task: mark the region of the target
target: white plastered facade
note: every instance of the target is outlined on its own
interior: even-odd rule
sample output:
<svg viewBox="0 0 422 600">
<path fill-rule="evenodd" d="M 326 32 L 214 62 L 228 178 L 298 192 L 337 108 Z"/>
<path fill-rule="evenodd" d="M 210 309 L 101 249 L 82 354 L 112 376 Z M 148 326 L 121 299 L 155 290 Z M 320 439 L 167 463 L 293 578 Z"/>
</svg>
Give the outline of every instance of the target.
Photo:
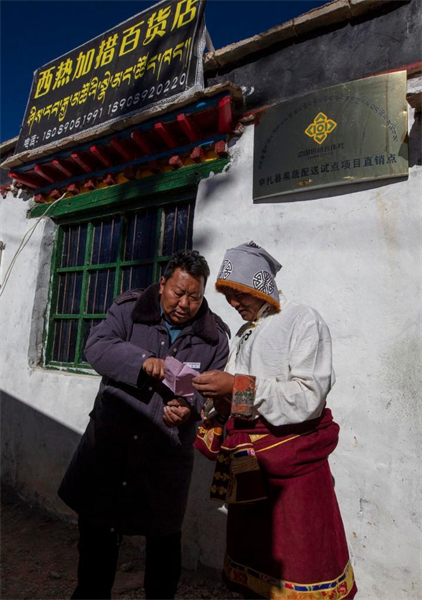
<svg viewBox="0 0 422 600">
<path fill-rule="evenodd" d="M 236 331 L 242 321 L 212 287 L 225 249 L 253 239 L 275 256 L 284 265 L 276 280 L 287 297 L 316 308 L 329 325 L 332 334 L 337 381 L 327 401 L 341 427 L 340 443 L 331 460 L 337 493 L 353 555 L 360 600 L 417 600 L 420 596 L 421 523 L 420 518 L 420 303 L 420 247 L 422 167 L 412 163 L 412 152 L 420 158 L 420 118 L 409 112 L 411 166 L 408 179 L 334 188 L 289 197 L 289 203 L 277 198 L 266 204 L 252 204 L 253 125 L 232 145 L 229 170 L 199 183 L 194 226 L 194 246 L 207 257 L 212 270 L 207 297 L 212 307 Z M 21 253 L 0 300 L 2 386 L 6 400 L 3 421 L 3 476 L 28 498 L 35 499 L 53 511 L 70 514 L 55 494 L 60 478 L 80 434 L 84 430 L 100 378 L 42 369 L 38 364 L 47 302 L 54 225 L 44 218 Z M 185 565 L 194 568 L 198 561 L 215 569 L 221 566 L 224 547 L 225 514 L 207 498 L 213 465 L 198 455 L 185 527 L 184 542 Z M 24 233 L 34 223 L 26 218 L 28 203 L 9 194 L 2 203 L 1 239 L 6 245 L 2 258 L 1 281 Z"/>
</svg>

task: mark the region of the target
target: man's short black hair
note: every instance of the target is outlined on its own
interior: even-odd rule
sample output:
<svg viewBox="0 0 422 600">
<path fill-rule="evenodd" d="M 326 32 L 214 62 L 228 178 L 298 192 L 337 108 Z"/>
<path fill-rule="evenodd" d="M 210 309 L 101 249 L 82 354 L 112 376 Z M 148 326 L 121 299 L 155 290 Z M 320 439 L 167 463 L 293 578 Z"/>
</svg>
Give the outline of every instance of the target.
<svg viewBox="0 0 422 600">
<path fill-rule="evenodd" d="M 206 260 L 197 250 L 180 250 L 172 256 L 165 269 L 163 276 L 165 281 L 168 281 L 172 276 L 176 269 L 178 268 L 192 276 L 198 278 L 202 276 L 204 279 L 204 285 L 205 285 L 210 274 L 210 270 Z"/>
</svg>

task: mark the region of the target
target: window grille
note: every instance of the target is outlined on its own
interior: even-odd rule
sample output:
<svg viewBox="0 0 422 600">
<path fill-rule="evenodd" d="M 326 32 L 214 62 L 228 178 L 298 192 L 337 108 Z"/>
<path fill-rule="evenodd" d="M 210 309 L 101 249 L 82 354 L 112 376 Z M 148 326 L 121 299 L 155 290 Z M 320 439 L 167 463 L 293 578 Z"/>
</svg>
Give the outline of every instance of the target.
<svg viewBox="0 0 422 600">
<path fill-rule="evenodd" d="M 130 288 L 145 288 L 152 283 L 158 281 L 171 255 L 181 249 L 191 249 L 192 243 L 194 201 L 150 207 L 129 212 L 59 226 L 56 245 L 51 293 L 50 317 L 47 337 L 46 364 L 52 366 L 65 366 L 69 368 L 89 368 L 84 352 L 84 347 L 91 328 L 105 318 L 108 309 L 117 295 Z"/>
</svg>

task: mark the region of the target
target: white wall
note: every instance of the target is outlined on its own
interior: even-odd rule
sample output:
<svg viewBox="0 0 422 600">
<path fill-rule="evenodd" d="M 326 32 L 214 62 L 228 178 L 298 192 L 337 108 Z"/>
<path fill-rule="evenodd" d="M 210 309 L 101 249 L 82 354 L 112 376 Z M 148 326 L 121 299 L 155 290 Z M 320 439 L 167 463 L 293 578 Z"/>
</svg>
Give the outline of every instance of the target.
<svg viewBox="0 0 422 600">
<path fill-rule="evenodd" d="M 39 345 L 42 340 L 50 270 L 50 264 L 54 227 L 50 220 L 42 219 L 19 256 L 0 299 L 0 328 L 2 341 L 0 351 L 2 403 L 2 476 L 25 496 L 37 499 L 49 508 L 66 512 L 65 506 L 56 496 L 57 487 L 70 454 L 86 425 L 88 414 L 92 406 L 100 378 L 92 376 L 81 376 L 46 370 L 34 365 L 35 358 L 40 357 Z M 24 235 L 34 225 L 34 219 L 27 220 L 28 203 L 26 195 L 14 198 L 10 192 L 1 203 L 1 222 L 0 239 L 7 245 L 3 251 L 0 278 L 2 284 L 9 265 Z"/>
<path fill-rule="evenodd" d="M 211 282 L 215 280 L 225 249 L 252 239 L 274 255 L 284 267 L 276 278 L 286 297 L 318 309 L 332 330 L 337 381 L 327 401 L 341 427 L 340 444 L 330 460 L 347 533 L 356 559 L 356 576 L 362 600 L 420 599 L 421 534 L 420 511 L 420 383 L 420 250 L 421 228 L 420 213 L 422 167 L 412 166 L 408 179 L 393 182 L 348 186 L 298 196 L 296 201 L 254 205 L 252 201 L 253 127 L 249 127 L 233 148 L 233 164 L 228 172 L 201 182 L 195 216 L 195 246 L 203 252 L 212 266 Z M 208 296 L 212 307 L 235 331 L 243 322 L 219 294 L 213 293 L 211 284 Z M 409 125 L 411 133 L 411 163 L 420 160 L 420 119 L 415 123 L 411 114 Z M 206 522 L 201 525 L 205 538 L 213 533 Z"/>
<path fill-rule="evenodd" d="M 251 239 L 261 244 L 285 265 L 277 280 L 287 297 L 317 308 L 330 326 L 333 338 L 337 381 L 328 401 L 341 428 L 340 443 L 331 460 L 346 529 L 356 558 L 356 572 L 361 600 L 384 600 L 419 599 L 420 543 L 420 450 L 419 436 L 420 358 L 418 325 L 420 264 L 420 197 L 422 168 L 414 164 L 420 159 L 420 123 L 410 117 L 412 167 L 408 180 L 346 187 L 300 195 L 295 202 L 252 205 L 252 176 L 253 128 L 249 127 L 232 148 L 233 163 L 227 172 L 202 181 L 199 187 L 195 219 L 194 245 L 207 256 L 213 270 L 207 295 L 212 307 L 236 330 L 242 321 L 212 288 L 225 249 Z M 60 478 L 86 424 L 99 382 L 97 377 L 60 373 L 31 366 L 39 352 L 46 303 L 53 227 L 43 220 L 20 256 L 0 302 L 2 388 L 6 393 L 3 399 L 3 476 L 25 495 L 60 513 L 66 510 L 55 494 Z M 220 567 L 224 545 L 225 517 L 207 497 L 214 465 L 198 456 L 185 528 L 185 563 L 193 568 L 198 560 L 212 567 Z M 1 267 L 1 279 L 22 237 L 33 221 L 26 220 L 27 202 L 9 195 L 2 203 L 1 238 L 6 244 Z"/>
</svg>

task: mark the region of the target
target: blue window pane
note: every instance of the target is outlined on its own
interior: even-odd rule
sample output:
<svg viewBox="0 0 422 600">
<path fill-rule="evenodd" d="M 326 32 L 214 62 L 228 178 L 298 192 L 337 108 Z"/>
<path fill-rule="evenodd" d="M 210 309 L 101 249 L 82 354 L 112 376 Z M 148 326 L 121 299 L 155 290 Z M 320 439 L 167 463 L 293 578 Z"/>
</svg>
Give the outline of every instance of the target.
<svg viewBox="0 0 422 600">
<path fill-rule="evenodd" d="M 87 363 L 88 363 L 88 361 L 85 355 L 85 349 L 86 343 L 88 339 L 91 328 L 97 325 L 101 322 L 102 319 L 86 319 L 88 320 L 84 320 L 83 324 L 82 341 L 82 362 Z"/>
<path fill-rule="evenodd" d="M 88 290 L 87 313 L 92 314 L 100 313 L 99 314 L 105 313 L 112 304 L 113 300 L 115 277 L 115 269 L 105 269 L 90 273 L 89 278 Z"/>
<path fill-rule="evenodd" d="M 162 256 L 169 256 L 173 253 L 175 232 L 176 222 L 176 207 L 167 207 L 164 212 L 164 224 L 163 237 Z"/>
<path fill-rule="evenodd" d="M 67 319 L 65 320 L 59 320 L 55 321 L 54 330 L 53 361 L 72 363 L 75 361 L 76 344 L 77 337 L 78 321 L 75 319 Z"/>
<path fill-rule="evenodd" d="M 190 203 L 164 208 L 164 219 L 162 256 L 169 256 L 175 252 L 182 249 L 189 249 L 192 247 L 193 219 L 194 207 L 193 203 Z"/>
<path fill-rule="evenodd" d="M 66 267 L 83 266 L 85 258 L 85 253 L 87 234 L 87 223 L 79 225 L 64 227 L 61 267 Z"/>
<path fill-rule="evenodd" d="M 59 274 L 59 289 L 57 307 L 57 314 L 77 314 L 80 310 L 81 296 L 83 273 L 81 272 L 76 272 L 72 273 Z"/>
<path fill-rule="evenodd" d="M 91 264 L 100 264 L 116 262 L 118 253 L 120 230 L 120 217 L 106 220 L 99 222 L 94 225 L 93 240 L 91 256 Z"/>
<path fill-rule="evenodd" d="M 178 207 L 177 212 L 177 222 L 175 240 L 175 244 L 174 251 L 188 248 L 188 229 L 189 221 L 188 223 L 190 209 L 190 205 L 183 205 Z"/>
<path fill-rule="evenodd" d="M 122 292 L 128 289 L 139 288 L 144 289 L 153 283 L 153 264 L 149 265 L 139 265 L 128 267 L 123 269 L 122 286 Z"/>
<path fill-rule="evenodd" d="M 126 237 L 124 259 L 127 260 L 143 260 L 153 258 L 155 251 L 157 223 L 157 209 L 151 209 L 134 214 L 129 217 L 127 223 L 127 233 Z"/>
</svg>

